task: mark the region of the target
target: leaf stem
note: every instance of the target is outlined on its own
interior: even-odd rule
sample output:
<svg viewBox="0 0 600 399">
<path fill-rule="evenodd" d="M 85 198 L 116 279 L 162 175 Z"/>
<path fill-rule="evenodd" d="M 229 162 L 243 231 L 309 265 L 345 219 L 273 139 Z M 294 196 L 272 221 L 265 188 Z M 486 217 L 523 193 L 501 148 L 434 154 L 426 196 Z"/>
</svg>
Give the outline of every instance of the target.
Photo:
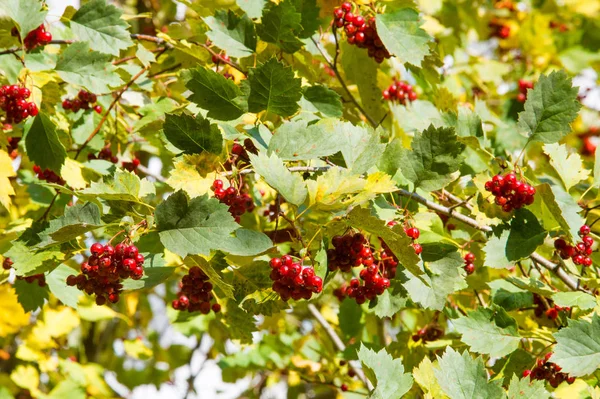
<svg viewBox="0 0 600 399">
<path fill-rule="evenodd" d="M 378 124 L 376 120 L 369 115 L 358 102 L 352 94 L 348 88 L 337 67 L 337 58 L 339 51 L 339 47 L 337 37 L 334 32 L 334 36 L 336 43 L 336 54 L 333 61 L 329 57 L 317 41 L 312 37 L 310 38 L 324 58 L 327 63 L 334 73 L 337 79 L 348 96 L 349 96 L 350 100 L 367 120 L 372 127 L 377 127 Z"/>
</svg>

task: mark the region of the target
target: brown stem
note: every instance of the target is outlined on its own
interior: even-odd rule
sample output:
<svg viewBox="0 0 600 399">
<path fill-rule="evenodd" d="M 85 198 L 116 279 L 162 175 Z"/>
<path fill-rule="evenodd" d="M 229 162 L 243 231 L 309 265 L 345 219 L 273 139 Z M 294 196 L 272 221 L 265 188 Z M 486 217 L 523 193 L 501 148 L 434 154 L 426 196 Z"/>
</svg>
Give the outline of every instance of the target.
<svg viewBox="0 0 600 399">
<path fill-rule="evenodd" d="M 75 155 L 76 160 L 81 152 L 98 133 L 103 125 L 107 119 L 111 111 L 116 105 L 122 96 L 137 79 L 141 76 L 149 69 L 151 65 L 148 65 L 140 70 L 119 92 L 115 97 L 108 108 L 100 121 L 94 130 L 86 140 L 80 147 L 77 151 Z M 166 47 L 162 52 L 158 54 L 157 58 L 165 52 L 167 49 Z"/>
<path fill-rule="evenodd" d="M 337 79 L 342 87 L 349 97 L 351 102 L 354 104 L 359 111 L 367 120 L 372 127 L 376 127 L 378 125 L 377 121 L 368 114 L 358 102 L 352 94 L 348 88 L 337 67 L 337 59 L 339 52 L 339 46 L 337 40 L 337 36 L 335 36 L 335 30 L 334 35 L 336 43 L 336 53 L 333 62 L 317 41 L 313 37 L 311 39 L 325 60 L 336 76 Z"/>
</svg>

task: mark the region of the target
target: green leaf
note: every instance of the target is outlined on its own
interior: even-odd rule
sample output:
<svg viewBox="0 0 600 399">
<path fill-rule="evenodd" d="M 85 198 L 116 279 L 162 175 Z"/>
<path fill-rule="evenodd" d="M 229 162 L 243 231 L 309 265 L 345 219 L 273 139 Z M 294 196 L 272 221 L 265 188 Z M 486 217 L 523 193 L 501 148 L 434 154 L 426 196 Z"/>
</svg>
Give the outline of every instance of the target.
<svg viewBox="0 0 600 399">
<path fill-rule="evenodd" d="M 304 104 L 302 108 L 308 111 L 315 112 L 320 112 L 325 117 L 329 117 L 340 118 L 343 114 L 343 106 L 341 100 L 341 96 L 336 92 L 322 85 L 315 85 L 303 88 L 303 94 Z"/>
<path fill-rule="evenodd" d="M 524 111 L 519 114 L 518 127 L 529 137 L 529 141 L 537 141 L 548 144 L 558 142 L 570 131 L 570 124 L 576 117 L 581 105 L 577 98 L 578 89 L 572 86 L 572 81 L 564 71 L 554 71 L 549 76 L 541 75 L 533 90 L 528 90 Z"/>
<path fill-rule="evenodd" d="M 69 306 L 76 309 L 77 308 L 79 297 L 84 294 L 74 286 L 68 286 L 66 283 L 67 276 L 79 274 L 75 270 L 65 264 L 61 264 L 55 269 L 46 275 L 46 281 L 51 292 L 57 298 L 65 305 Z"/>
<path fill-rule="evenodd" d="M 568 326 L 553 334 L 557 343 L 554 349 L 554 353 L 551 358 L 553 362 L 559 365 L 564 373 L 577 377 L 588 375 L 594 373 L 600 366 L 600 317 L 594 313 L 591 320 L 569 320 Z"/>
<path fill-rule="evenodd" d="M 204 21 L 210 29 L 207 35 L 214 45 L 226 51 L 229 56 L 237 58 L 241 58 L 251 56 L 256 49 L 256 45 L 257 39 L 254 24 L 245 14 L 239 17 L 232 11 L 217 10 L 214 16 L 205 17 Z"/>
<path fill-rule="evenodd" d="M 195 103 L 200 107 L 209 111 L 207 116 L 214 119 L 223 120 L 233 120 L 238 118 L 246 111 L 247 105 L 240 97 L 243 93 L 240 89 L 231 79 L 227 79 L 222 75 L 204 67 L 200 67 L 189 70 L 189 78 L 185 86 L 193 93 L 187 99 Z"/>
<path fill-rule="evenodd" d="M 596 151 L 595 153 L 594 166 L 593 172 L 594 184 L 595 187 L 600 187 L 600 151 Z"/>
<path fill-rule="evenodd" d="M 290 172 L 279 157 L 273 153 L 270 156 L 262 153 L 257 154 L 259 155 L 249 154 L 251 163 L 255 170 L 269 185 L 280 193 L 284 197 L 286 201 L 299 206 L 305 201 L 308 191 L 301 174 Z"/>
<path fill-rule="evenodd" d="M 265 0 L 236 0 L 236 2 L 241 9 L 252 19 L 260 18 L 262 15 L 264 7 L 267 1 Z"/>
<path fill-rule="evenodd" d="M 229 254 L 239 256 L 253 256 L 265 252 L 273 247 L 273 244 L 270 238 L 262 232 L 240 228 L 234 232 L 236 235 L 223 240 L 217 248 Z"/>
<path fill-rule="evenodd" d="M 207 260 L 200 256 L 189 256 L 184 259 L 184 264 L 191 266 L 197 266 L 201 268 L 203 272 L 207 275 L 211 283 L 216 287 L 228 298 L 233 299 L 234 297 L 234 292 L 233 288 L 230 284 L 225 282 L 221 276 L 213 267 Z"/>
<path fill-rule="evenodd" d="M 506 281 L 501 279 L 499 279 L 488 283 L 488 285 L 492 290 L 492 297 L 493 303 L 503 308 L 507 311 L 530 307 L 533 306 L 533 295 L 528 290 L 521 289 Z"/>
<path fill-rule="evenodd" d="M 355 126 L 348 122 L 339 122 L 335 125 L 335 130 L 341 138 L 341 152 L 347 168 L 358 175 L 366 172 L 379 161 L 379 159 L 385 150 L 385 144 L 381 143 L 380 136 L 378 133 L 369 127 L 359 126 Z"/>
<path fill-rule="evenodd" d="M 553 289 L 541 281 L 533 277 L 531 277 L 528 279 L 520 277 L 506 277 L 506 280 L 517 287 L 543 296 L 550 296 L 555 293 L 554 289 Z"/>
<path fill-rule="evenodd" d="M 129 25 L 125 20 L 121 18 L 123 12 L 119 8 L 107 3 L 106 0 L 92 0 L 82 5 L 70 19 L 70 28 L 78 39 L 87 43 L 91 49 L 116 56 L 118 56 L 121 50 L 133 45 L 128 31 Z"/>
<path fill-rule="evenodd" d="M 211 250 L 219 249 L 223 242 L 229 239 L 231 234 L 238 226 L 229 212 L 226 205 L 213 198 L 209 199 L 206 195 L 189 200 L 181 189 L 156 207 L 155 216 L 161 242 L 166 248 L 182 257 L 192 254 L 209 255 Z"/>
<path fill-rule="evenodd" d="M 446 302 L 448 295 L 465 288 L 467 285 L 464 278 L 461 274 L 462 267 L 464 267 L 464 261 L 457 251 L 448 254 L 430 255 L 426 254 L 425 249 L 421 255 L 424 262 L 428 262 L 428 267 L 431 272 L 423 276 L 423 281 L 411 276 L 404 286 L 412 300 L 429 309 L 442 310 Z"/>
<path fill-rule="evenodd" d="M 309 38 L 319 29 L 321 22 L 319 15 L 320 13 L 320 9 L 317 4 L 317 0 L 292 0 L 296 10 L 298 12 L 301 14 L 301 21 L 302 31 L 299 35 L 300 38 Z"/>
<path fill-rule="evenodd" d="M 336 125 L 341 121 L 331 118 L 321 120 L 315 124 L 307 125 L 307 121 L 297 121 L 282 124 L 275 132 L 269 143 L 269 153 L 274 153 L 285 161 L 300 160 L 309 160 L 335 154 L 340 151 L 343 144 L 341 140 L 340 132 L 336 130 Z"/>
<path fill-rule="evenodd" d="M 173 145 L 187 154 L 198 154 L 205 151 L 216 154 L 220 154 L 223 143 L 223 138 L 216 124 L 211 124 L 208 120 L 203 118 L 200 114 L 195 117 L 185 114 L 177 115 L 167 114 L 163 128 L 166 137 Z"/>
<path fill-rule="evenodd" d="M 533 398 L 540 399 L 547 399 L 551 397 L 550 393 L 546 390 L 544 381 L 537 380 L 533 380 L 528 377 L 520 379 L 515 375 L 513 373 L 508 390 L 508 399 L 520 399 L 518 398 L 527 399 Z"/>
<path fill-rule="evenodd" d="M 232 272 L 229 275 L 229 282 L 233 289 L 235 299 L 241 304 L 247 296 L 251 295 L 257 291 L 268 290 L 271 288 L 273 282 L 269 276 L 271 269 L 267 261 L 259 261 L 258 262 L 254 262 L 238 267 L 231 267 Z"/>
<path fill-rule="evenodd" d="M 408 373 L 404 373 L 404 367 L 401 359 L 394 359 L 384 348 L 377 352 L 367 348 L 362 343 L 357 356 L 365 368 L 365 374 L 376 388 L 370 395 L 371 398 L 382 399 L 393 399 L 400 398 L 409 391 L 413 384 L 412 376 Z"/>
<path fill-rule="evenodd" d="M 361 306 L 357 304 L 355 300 L 346 299 L 340 304 L 338 316 L 338 322 L 340 329 L 344 336 L 348 338 L 358 336 L 364 326 L 364 324 L 361 319 L 363 314 Z"/>
<path fill-rule="evenodd" d="M 40 273 L 51 268 L 57 264 L 56 260 L 64 258 L 64 256 L 61 252 L 50 250 L 36 252 L 30 247 L 19 241 L 14 241 L 10 250 L 3 255 L 10 258 L 14 262 L 13 266 L 18 276 L 26 276 Z"/>
<path fill-rule="evenodd" d="M 406 292 L 404 291 L 400 282 L 392 279 L 390 288 L 384 291 L 382 295 L 377 296 L 375 303 L 371 303 L 372 307 L 370 308 L 378 318 L 392 317 L 402 309 L 406 307 L 407 301 Z"/>
<path fill-rule="evenodd" d="M 418 12 L 411 8 L 401 8 L 391 13 L 377 14 L 376 19 L 377 32 L 386 49 L 392 54 L 398 57 L 402 63 L 407 62 L 416 66 L 421 66 L 421 62 L 429 53 L 429 43 L 432 39 L 420 26 L 421 24 Z"/>
<path fill-rule="evenodd" d="M 497 269 L 501 269 L 510 268 L 514 262 L 508 258 L 507 252 L 508 240 L 510 234 L 510 230 L 504 230 L 491 235 L 482 249 L 485 254 L 485 266 Z"/>
<path fill-rule="evenodd" d="M 550 158 L 550 163 L 555 170 L 556 170 L 566 189 L 568 191 L 582 180 L 588 179 L 590 172 L 583 167 L 583 163 L 581 157 L 575 152 L 569 154 L 568 151 L 567 146 L 563 144 L 546 144 L 544 147 L 544 151 Z"/>
<path fill-rule="evenodd" d="M 44 303 L 49 297 L 49 293 L 48 289 L 44 287 L 40 287 L 36 281 L 29 283 L 21 279 L 17 279 L 14 284 L 15 291 L 18 297 L 18 302 L 22 305 L 25 312 L 30 312 L 42 307 Z"/>
<path fill-rule="evenodd" d="M 110 55 L 101 53 L 96 51 L 91 51 L 87 43 L 81 42 L 76 42 L 68 46 L 59 56 L 55 69 L 59 76 L 66 82 L 78 86 L 82 86 L 94 93 L 101 93 L 112 92 L 111 87 L 116 87 L 123 83 L 116 71 L 116 67 L 111 64 L 112 58 Z"/>
<path fill-rule="evenodd" d="M 268 43 L 272 43 L 280 47 L 284 51 L 288 53 L 293 53 L 299 50 L 303 46 L 303 42 L 299 40 L 298 36 L 302 33 L 302 15 L 297 11 L 291 0 L 286 0 L 277 4 L 273 3 L 269 3 L 263 11 L 261 22 L 257 27 L 257 31 L 261 39 Z"/>
<path fill-rule="evenodd" d="M 291 67 L 287 67 L 272 57 L 270 60 L 256 68 L 250 69 L 248 80 L 250 85 L 250 92 L 248 100 L 249 111 L 256 113 L 265 110 L 276 114 L 285 117 L 293 115 L 299 108 L 298 102 L 301 98 L 301 79 L 295 78 L 294 73 Z"/>
<path fill-rule="evenodd" d="M 18 25 L 21 38 L 24 39 L 27 35 L 27 34 L 43 24 L 48 11 L 46 10 L 41 10 L 41 3 L 37 0 L 3 0 L 0 4 L 0 9 L 1 13 L 9 17 Z"/>
<path fill-rule="evenodd" d="M 436 128 L 431 124 L 426 130 L 415 135 L 411 145 L 412 151 L 405 149 L 403 156 L 405 161 L 401 166 L 402 173 L 406 178 L 414 183 L 415 187 L 428 191 L 439 190 L 457 178 L 457 172 L 464 159 L 461 154 L 465 146 L 459 142 L 453 128 Z"/>
<path fill-rule="evenodd" d="M 375 120 L 380 122 L 387 113 L 387 108 L 384 108 L 381 100 L 382 94 L 378 84 L 377 78 L 379 69 L 379 64 L 362 49 L 348 43 L 344 40 L 340 44 L 341 53 L 338 65 L 343 71 L 346 78 L 346 82 L 356 84 L 360 98 L 360 103 L 365 111 Z M 360 113 L 357 109 L 354 113 Z"/>
<path fill-rule="evenodd" d="M 254 318 L 253 316 L 245 311 L 236 304 L 234 300 L 231 299 L 226 302 L 226 309 L 223 313 L 223 317 L 229 328 L 227 331 L 232 339 L 239 339 L 242 344 L 248 344 L 252 343 L 252 332 L 257 331 Z"/>
<path fill-rule="evenodd" d="M 518 332 L 518 328 L 515 320 L 506 313 L 506 311 L 499 307 L 489 308 L 480 308 L 476 310 L 468 313 L 468 317 L 462 317 L 452 321 L 457 330 L 462 336 L 461 340 L 469 346 L 472 351 L 483 354 L 487 354 L 493 357 L 504 357 L 517 349 L 521 338 Z"/>
<path fill-rule="evenodd" d="M 582 292 L 576 291 L 578 292 L 562 292 L 556 293 L 552 295 L 552 299 L 556 305 L 563 307 L 578 307 L 583 310 L 592 309 L 596 306 L 597 302 L 595 297 L 589 294 Z"/>
<path fill-rule="evenodd" d="M 514 217 L 511 222 L 511 229 L 509 234 L 505 251 L 507 258 L 512 261 L 516 261 L 527 257 L 532 254 L 536 250 L 538 246 L 542 245 L 548 233 L 543 228 L 534 214 L 525 209 L 518 209 L 515 213 Z"/>
<path fill-rule="evenodd" d="M 63 380 L 56 384 L 52 390 L 45 398 L 48 399 L 61 399 L 65 398 L 74 399 L 86 399 L 87 395 L 85 387 L 80 384 L 80 383 L 70 378 Z"/>
<path fill-rule="evenodd" d="M 466 351 L 460 354 L 452 348 L 448 347 L 441 358 L 438 355 L 438 368 L 434 370 L 435 375 L 444 393 L 452 399 L 478 399 L 501 398 L 505 396 L 499 381 L 488 382 L 486 369 L 482 358 L 480 357 L 473 359 L 470 354 Z"/>
<path fill-rule="evenodd" d="M 418 266 L 419 258 L 415 253 L 413 247 L 411 246 L 412 240 L 406 235 L 401 227 L 392 229 L 386 226 L 385 222 L 372 215 L 368 209 L 356 207 L 348 215 L 348 223 L 353 227 L 375 235 L 381 238 L 388 246 L 392 252 L 398 259 L 400 264 L 415 276 L 423 276 L 423 270 Z"/>
<path fill-rule="evenodd" d="M 66 208 L 64 215 L 50 221 L 49 227 L 39 234 L 41 241 L 37 246 L 43 248 L 48 246 L 66 242 L 76 238 L 86 233 L 102 226 L 101 216 L 99 207 L 93 203 L 89 202 L 84 204 L 80 203 Z"/>
<path fill-rule="evenodd" d="M 580 227 L 585 224 L 585 220 L 579 215 L 581 208 L 573 198 L 559 186 L 550 186 L 547 182 L 536 186 L 536 197 L 541 199 L 541 201 L 546 208 L 548 216 L 552 217 L 560 226 L 565 234 L 573 241 L 578 240 L 578 232 Z M 540 215 L 537 215 L 540 220 Z"/>
<path fill-rule="evenodd" d="M 100 198 L 105 200 L 131 202 L 147 206 L 141 199 L 146 196 L 155 193 L 155 186 L 145 178 L 141 179 L 134 173 L 119 169 L 116 169 L 113 179 L 108 181 L 92 182 L 90 187 L 76 193 L 82 197 L 89 200 Z"/>
<path fill-rule="evenodd" d="M 40 113 L 35 118 L 26 133 L 25 140 L 25 146 L 30 160 L 43 169 L 48 168 L 59 174 L 62 166 L 65 162 L 67 155 L 64 145 L 60 141 L 56 130 L 56 126 L 45 113 Z"/>
</svg>

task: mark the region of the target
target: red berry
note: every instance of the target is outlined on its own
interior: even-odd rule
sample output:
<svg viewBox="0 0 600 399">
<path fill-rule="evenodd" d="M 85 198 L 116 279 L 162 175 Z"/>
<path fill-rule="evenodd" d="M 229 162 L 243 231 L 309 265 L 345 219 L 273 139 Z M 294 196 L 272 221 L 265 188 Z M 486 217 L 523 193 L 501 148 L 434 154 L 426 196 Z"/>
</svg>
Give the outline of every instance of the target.
<svg viewBox="0 0 600 399">
<path fill-rule="evenodd" d="M 414 240 L 419 238 L 420 234 L 420 232 L 417 228 L 413 227 L 410 228 L 406 230 L 406 232 L 407 235 Z"/>
<path fill-rule="evenodd" d="M 340 387 L 341 391 L 345 392 L 348 391 L 348 386 L 346 384 L 342 384 Z"/>
<path fill-rule="evenodd" d="M 473 253 L 469 252 L 464 257 L 465 262 L 468 263 L 473 263 L 473 262 L 475 259 L 475 255 Z"/>
<path fill-rule="evenodd" d="M 343 4 L 342 2 L 341 8 L 343 11 L 348 12 L 352 9 L 352 6 L 350 2 L 344 2 Z"/>
<path fill-rule="evenodd" d="M 102 244 L 98 243 L 94 243 L 90 248 L 91 253 L 94 254 L 99 255 L 103 253 L 104 251 L 104 247 Z"/>
<path fill-rule="evenodd" d="M 591 231 L 590 227 L 588 225 L 584 225 L 580 227 L 579 231 L 579 235 L 582 236 L 587 236 Z"/>
</svg>

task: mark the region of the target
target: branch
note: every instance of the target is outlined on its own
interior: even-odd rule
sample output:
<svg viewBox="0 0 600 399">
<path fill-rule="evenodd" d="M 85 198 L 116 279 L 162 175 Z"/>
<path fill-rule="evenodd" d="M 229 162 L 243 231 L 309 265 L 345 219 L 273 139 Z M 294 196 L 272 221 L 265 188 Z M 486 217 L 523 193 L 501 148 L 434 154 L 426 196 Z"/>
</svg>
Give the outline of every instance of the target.
<svg viewBox="0 0 600 399">
<path fill-rule="evenodd" d="M 154 174 L 147 168 L 143 165 L 139 164 L 137 167 L 138 170 L 146 175 L 155 179 L 160 182 L 165 183 L 166 183 L 167 179 L 160 175 Z"/>
<path fill-rule="evenodd" d="M 115 97 L 108 108 L 100 121 L 94 130 L 86 140 L 80 147 L 77 151 L 75 155 L 74 159 L 78 159 L 77 158 L 83 149 L 84 149 L 100 130 L 103 125 L 107 119 L 110 113 L 122 96 L 137 79 L 150 69 L 151 65 L 150 64 L 139 71 L 119 92 Z M 160 57 L 167 49 L 169 47 L 165 47 L 162 52 L 159 53 L 156 58 Z"/>
<path fill-rule="evenodd" d="M 484 232 L 492 232 L 492 228 L 489 226 L 480 224 L 475 220 L 463 214 L 457 212 L 452 209 L 435 203 L 426 199 L 415 193 L 412 193 L 402 189 L 397 191 L 399 195 L 412 199 L 428 208 L 458 220 L 474 228 Z M 543 267 L 553 272 L 571 289 L 575 291 L 580 290 L 578 291 L 588 292 L 588 291 L 578 287 L 576 282 L 560 267 L 560 264 L 556 264 L 545 258 L 536 252 L 534 252 L 529 257 Z"/>
<path fill-rule="evenodd" d="M 325 330 L 334 344 L 340 352 L 345 351 L 346 347 L 342 340 L 337 334 L 332 326 L 325 319 L 316 307 L 312 304 L 308 304 L 308 308 L 313 316 Z M 364 383 L 370 393 L 374 388 L 371 382 L 368 380 L 363 371 L 359 366 L 357 366 L 355 361 L 349 361 L 349 366 L 356 374 L 360 380 Z"/>
<path fill-rule="evenodd" d="M 332 167 L 328 166 L 321 166 L 317 167 L 303 166 L 296 166 L 294 167 L 290 167 L 287 169 L 291 172 L 317 172 L 326 171 Z M 254 170 L 249 168 L 250 169 L 244 169 L 236 171 L 228 171 L 221 173 L 222 176 L 226 176 L 241 175 L 251 174 L 255 172 Z"/>
<path fill-rule="evenodd" d="M 349 97 L 351 102 L 355 105 L 360 112 L 367 120 L 372 127 L 377 127 L 378 125 L 377 121 L 374 119 L 365 111 L 352 94 L 348 88 L 337 67 L 337 59 L 339 51 L 339 47 L 337 42 L 337 38 L 334 31 L 334 36 L 336 40 L 336 53 L 334 61 L 331 60 L 329 56 L 315 39 L 311 37 L 312 42 L 313 42 L 325 60 L 336 76 L 339 82 Z"/>
</svg>

